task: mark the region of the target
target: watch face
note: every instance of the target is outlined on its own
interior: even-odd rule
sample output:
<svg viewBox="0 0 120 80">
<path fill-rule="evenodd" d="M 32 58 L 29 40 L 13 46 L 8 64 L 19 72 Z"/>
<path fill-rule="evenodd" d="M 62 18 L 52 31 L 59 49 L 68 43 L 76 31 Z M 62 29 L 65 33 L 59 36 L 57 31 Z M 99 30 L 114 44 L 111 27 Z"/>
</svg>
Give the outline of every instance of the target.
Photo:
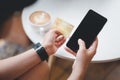
<svg viewBox="0 0 120 80">
<path fill-rule="evenodd" d="M 39 43 L 35 43 L 37 44 L 33 45 L 33 47 L 35 50 L 41 46 L 41 44 Z"/>
</svg>

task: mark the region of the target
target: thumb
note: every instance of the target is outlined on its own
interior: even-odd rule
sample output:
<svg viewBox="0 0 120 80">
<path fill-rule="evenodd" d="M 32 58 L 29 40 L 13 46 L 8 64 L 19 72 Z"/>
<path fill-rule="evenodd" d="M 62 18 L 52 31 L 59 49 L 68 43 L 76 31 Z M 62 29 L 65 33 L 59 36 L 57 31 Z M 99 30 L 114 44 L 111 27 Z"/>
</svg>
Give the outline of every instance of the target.
<svg viewBox="0 0 120 80">
<path fill-rule="evenodd" d="M 81 50 L 86 49 L 85 42 L 81 39 L 79 39 L 78 42 L 79 46 L 79 50 Z"/>
<path fill-rule="evenodd" d="M 79 45 L 79 49 L 76 56 L 77 57 L 79 58 L 80 56 L 86 48 L 85 45 L 84 41 L 81 39 L 79 39 L 78 42 Z"/>
</svg>

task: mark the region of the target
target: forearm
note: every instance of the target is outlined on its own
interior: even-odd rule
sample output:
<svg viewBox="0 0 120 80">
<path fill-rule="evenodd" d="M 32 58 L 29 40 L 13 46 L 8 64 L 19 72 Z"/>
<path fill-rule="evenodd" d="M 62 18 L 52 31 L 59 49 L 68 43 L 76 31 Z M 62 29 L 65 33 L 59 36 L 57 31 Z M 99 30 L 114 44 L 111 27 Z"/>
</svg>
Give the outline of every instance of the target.
<svg viewBox="0 0 120 80">
<path fill-rule="evenodd" d="M 71 74 L 68 79 L 69 80 L 84 80 L 85 76 L 87 71 L 88 65 L 82 65 L 78 67 L 77 64 L 73 69 Z"/>
<path fill-rule="evenodd" d="M 11 79 L 11 80 L 19 76 L 33 67 L 41 62 L 40 58 L 36 53 L 34 49 L 30 49 L 30 50 L 23 53 L 19 55 L 6 59 L 0 61 L 0 79 L 3 79 L 1 78 L 6 79 L 8 79 L 6 80 Z"/>
<path fill-rule="evenodd" d="M 77 71 L 72 71 L 71 75 L 69 76 L 68 80 L 84 80 L 86 72 L 86 70 L 84 71 L 79 71 L 81 72 Z"/>
</svg>

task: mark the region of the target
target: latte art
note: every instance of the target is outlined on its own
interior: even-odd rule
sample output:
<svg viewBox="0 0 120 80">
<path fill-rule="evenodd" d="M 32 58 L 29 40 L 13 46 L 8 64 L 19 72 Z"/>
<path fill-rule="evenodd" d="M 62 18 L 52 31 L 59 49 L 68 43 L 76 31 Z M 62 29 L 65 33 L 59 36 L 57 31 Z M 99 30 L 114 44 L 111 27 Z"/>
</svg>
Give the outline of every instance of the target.
<svg viewBox="0 0 120 80">
<path fill-rule="evenodd" d="M 33 13 L 32 13 L 29 18 L 32 24 L 39 25 L 37 26 L 42 25 L 49 23 L 50 19 L 51 18 L 49 14 L 43 11 L 37 11 Z"/>
<path fill-rule="evenodd" d="M 38 33 L 42 36 L 44 36 L 45 33 L 50 29 L 51 23 L 51 18 L 50 14 L 46 12 L 41 10 L 38 10 L 33 12 L 29 15 L 28 20 L 28 21 L 31 27 L 34 31 Z"/>
</svg>

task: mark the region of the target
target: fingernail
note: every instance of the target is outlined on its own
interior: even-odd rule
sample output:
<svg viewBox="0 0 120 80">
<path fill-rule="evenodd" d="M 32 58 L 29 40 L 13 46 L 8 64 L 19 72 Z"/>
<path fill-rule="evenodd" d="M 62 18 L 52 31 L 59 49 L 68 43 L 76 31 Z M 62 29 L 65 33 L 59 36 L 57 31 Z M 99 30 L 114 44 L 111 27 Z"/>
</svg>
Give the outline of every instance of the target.
<svg viewBox="0 0 120 80">
<path fill-rule="evenodd" d="M 61 35 L 59 36 L 59 40 L 63 39 L 64 37 L 65 36 Z"/>
<path fill-rule="evenodd" d="M 82 39 L 78 39 L 78 42 L 82 42 Z"/>
<path fill-rule="evenodd" d="M 64 37 L 65 36 L 61 35 L 57 37 L 56 41 L 59 41 L 63 39 Z"/>
</svg>

